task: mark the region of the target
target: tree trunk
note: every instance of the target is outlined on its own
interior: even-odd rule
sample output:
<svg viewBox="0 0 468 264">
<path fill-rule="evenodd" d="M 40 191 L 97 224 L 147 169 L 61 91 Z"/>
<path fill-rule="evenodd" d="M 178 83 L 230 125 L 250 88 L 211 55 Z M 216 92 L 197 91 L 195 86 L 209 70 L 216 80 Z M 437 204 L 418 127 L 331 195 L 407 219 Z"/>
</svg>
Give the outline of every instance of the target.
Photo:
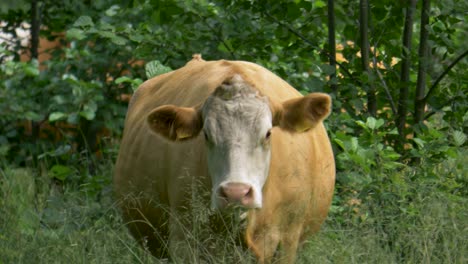
<svg viewBox="0 0 468 264">
<path fill-rule="evenodd" d="M 39 51 L 38 53 L 39 47 L 39 34 L 41 21 L 40 20 L 40 9 L 38 5 L 38 0 L 32 0 L 31 3 L 30 17 L 31 21 L 30 36 L 31 34 L 31 44 L 30 49 L 31 59 L 38 59 Z M 40 122 L 31 121 L 32 133 L 32 140 L 36 141 L 39 139 L 40 129 Z"/>
<path fill-rule="evenodd" d="M 405 141 L 405 134 L 404 130 L 406 122 L 406 118 L 408 109 L 409 89 L 409 83 L 411 60 L 411 45 L 413 29 L 412 30 L 413 25 L 414 13 L 416 6 L 417 0 L 410 0 L 406 10 L 405 22 L 403 36 L 402 60 L 401 67 L 400 82 L 400 86 L 398 106 L 398 113 L 396 122 L 398 130 L 400 137 L 400 141 L 398 145 L 403 146 Z"/>
<path fill-rule="evenodd" d="M 335 23 L 334 4 L 334 0 L 328 0 L 328 39 L 329 51 L 330 55 L 329 60 L 330 66 L 334 67 L 334 71 L 330 76 L 331 89 L 337 98 L 337 94 L 336 71 L 336 52 L 335 29 Z"/>
<path fill-rule="evenodd" d="M 31 38 L 31 45 L 30 47 L 31 59 L 38 59 L 39 40 L 40 22 L 40 16 L 39 12 L 38 1 L 36 0 L 32 0 L 31 3 L 31 26 L 30 30 Z"/>
<path fill-rule="evenodd" d="M 421 22 L 420 41 L 418 54 L 419 58 L 418 76 L 417 81 L 415 100 L 414 120 L 414 124 L 418 124 L 423 121 L 424 117 L 425 109 L 425 104 L 426 74 L 428 67 L 430 58 L 429 57 L 428 35 L 429 35 L 428 31 L 426 27 L 429 23 L 430 11 L 430 0 L 423 0 L 423 4 L 421 14 Z"/>
<path fill-rule="evenodd" d="M 368 9 L 369 5 L 368 0 L 360 0 L 360 20 L 361 56 L 361 60 L 362 68 L 363 72 L 367 73 L 369 82 L 362 84 L 366 86 L 367 96 L 367 103 L 368 111 L 370 115 L 375 116 L 377 109 L 375 89 L 372 83 L 370 78 L 371 74 L 369 67 L 369 53 L 370 55 L 369 48 L 370 50 L 368 35 L 368 20 L 369 16 L 368 15 L 369 11 Z"/>
</svg>

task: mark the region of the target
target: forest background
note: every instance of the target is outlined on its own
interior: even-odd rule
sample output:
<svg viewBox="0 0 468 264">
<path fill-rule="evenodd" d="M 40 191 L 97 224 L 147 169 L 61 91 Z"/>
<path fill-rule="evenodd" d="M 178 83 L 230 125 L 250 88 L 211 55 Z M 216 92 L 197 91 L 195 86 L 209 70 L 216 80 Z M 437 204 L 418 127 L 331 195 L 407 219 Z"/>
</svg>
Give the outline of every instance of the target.
<svg viewBox="0 0 468 264">
<path fill-rule="evenodd" d="M 333 112 L 326 122 L 337 162 L 337 186 L 330 214 L 321 232 L 306 243 L 298 259 L 298 263 L 466 263 L 468 259 L 468 155 L 467 146 L 468 118 L 467 1 L 444 0 L 372 1 L 295 0 L 269 1 L 105 0 L 85 1 L 18 0 L 0 2 L 0 263 L 153 263 L 157 262 L 133 241 L 121 220 L 112 198 L 112 171 L 122 133 L 128 100 L 138 85 L 149 78 L 182 66 L 196 53 L 201 53 L 206 60 L 228 59 L 252 61 L 269 69 L 287 81 L 302 93 L 325 92 L 333 96 Z M 192 230 L 199 242 L 198 250 L 206 250 L 207 261 L 234 263 L 253 261 L 250 255 L 224 238 L 214 238 L 199 230 Z M 208 240 L 223 244 L 225 249 L 215 253 L 203 248 Z"/>
</svg>

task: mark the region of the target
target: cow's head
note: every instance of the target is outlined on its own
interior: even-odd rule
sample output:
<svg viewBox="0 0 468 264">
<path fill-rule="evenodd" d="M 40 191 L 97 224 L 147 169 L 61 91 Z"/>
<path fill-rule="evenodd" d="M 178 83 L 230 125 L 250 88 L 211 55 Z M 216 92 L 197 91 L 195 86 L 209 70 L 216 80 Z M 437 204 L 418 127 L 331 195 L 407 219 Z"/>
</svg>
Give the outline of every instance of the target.
<svg viewBox="0 0 468 264">
<path fill-rule="evenodd" d="M 147 120 L 150 127 L 154 132 L 172 141 L 180 141 L 192 139 L 202 131 L 207 151 L 208 168 L 210 173 L 213 186 L 212 197 L 212 206 L 216 208 L 222 208 L 231 203 L 238 204 L 250 208 L 262 208 L 262 190 L 269 173 L 271 150 L 271 137 L 276 136 L 271 132 L 272 126 L 278 126 L 293 133 L 298 133 L 311 129 L 327 117 L 330 111 L 331 99 L 327 94 L 315 93 L 285 101 L 281 104 L 272 104 L 267 97 L 262 96 L 237 74 L 219 86 L 208 98 L 201 107 L 189 108 L 166 105 L 154 109 L 149 115 Z"/>
</svg>

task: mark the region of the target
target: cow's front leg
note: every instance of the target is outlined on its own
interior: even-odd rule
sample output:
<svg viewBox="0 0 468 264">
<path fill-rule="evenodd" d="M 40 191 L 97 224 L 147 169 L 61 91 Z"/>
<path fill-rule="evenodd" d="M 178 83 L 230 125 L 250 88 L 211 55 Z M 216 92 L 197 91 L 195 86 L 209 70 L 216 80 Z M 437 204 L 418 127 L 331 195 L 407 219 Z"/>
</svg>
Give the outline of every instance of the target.
<svg viewBox="0 0 468 264">
<path fill-rule="evenodd" d="M 302 225 L 291 225 L 286 232 L 282 232 L 281 237 L 280 248 L 277 254 L 275 263 L 285 263 L 283 264 L 295 263 L 296 259 L 297 252 L 302 231 Z"/>
<path fill-rule="evenodd" d="M 265 264 L 272 263 L 274 256 L 281 238 L 280 233 L 278 229 L 274 227 L 250 227 L 247 229 L 246 240 L 248 247 L 253 251 L 257 258 L 259 264 Z"/>
</svg>

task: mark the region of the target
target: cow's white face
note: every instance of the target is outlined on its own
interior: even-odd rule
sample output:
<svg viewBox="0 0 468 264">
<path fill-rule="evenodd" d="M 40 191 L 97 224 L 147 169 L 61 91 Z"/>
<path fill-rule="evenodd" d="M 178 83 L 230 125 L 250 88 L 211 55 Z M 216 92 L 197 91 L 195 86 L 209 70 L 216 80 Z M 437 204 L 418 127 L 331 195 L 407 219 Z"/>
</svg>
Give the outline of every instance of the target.
<svg viewBox="0 0 468 264">
<path fill-rule="evenodd" d="M 272 114 L 266 97 L 261 97 L 238 76 L 234 76 L 229 82 L 222 85 L 208 98 L 202 109 L 203 127 L 207 151 L 208 167 L 213 186 L 212 195 L 212 207 L 217 208 L 222 208 L 229 204 L 238 204 L 250 208 L 260 208 L 262 204 L 262 189 L 269 172 L 271 152 L 270 143 L 270 137 L 272 125 Z"/>
<path fill-rule="evenodd" d="M 151 131 L 171 141 L 182 141 L 194 139 L 202 130 L 205 136 L 207 152 L 208 168 L 212 181 L 212 207 L 221 208 L 229 204 L 238 204 L 250 208 L 262 208 L 262 190 L 269 173 L 271 152 L 270 133 L 273 123 L 281 129 L 294 133 L 299 133 L 313 128 L 330 114 L 331 100 L 328 95 L 320 93 L 313 93 L 303 97 L 292 98 L 281 103 L 270 103 L 266 97 L 261 96 L 238 75 L 234 75 L 217 88 L 207 99 L 202 107 L 181 107 L 173 105 L 162 105 L 152 110 L 147 117 L 147 123 Z"/>
</svg>

